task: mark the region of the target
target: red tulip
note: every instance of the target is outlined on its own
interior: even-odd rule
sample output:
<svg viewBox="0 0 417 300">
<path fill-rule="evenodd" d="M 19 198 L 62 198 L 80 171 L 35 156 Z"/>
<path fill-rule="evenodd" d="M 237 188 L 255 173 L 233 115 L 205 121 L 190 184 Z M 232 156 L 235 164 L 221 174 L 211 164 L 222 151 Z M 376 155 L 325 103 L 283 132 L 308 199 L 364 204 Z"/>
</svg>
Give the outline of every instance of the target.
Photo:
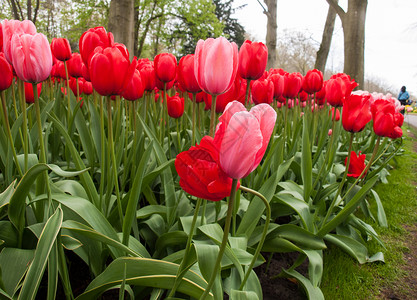
<svg viewBox="0 0 417 300">
<path fill-rule="evenodd" d="M 80 54 L 78 53 L 73 53 L 67 63 L 67 67 L 69 76 L 78 78 L 83 76 L 82 68 L 83 62 Z"/>
<path fill-rule="evenodd" d="M 316 91 L 315 98 L 316 102 L 320 105 L 324 105 L 326 98 L 326 83 L 328 82 L 324 82 L 322 88 L 317 93 Z"/>
<path fill-rule="evenodd" d="M 303 83 L 302 86 L 303 90 L 307 93 L 312 94 L 316 92 L 320 91 L 323 85 L 323 76 L 322 72 L 316 69 L 312 70 L 309 70 L 304 77 Z"/>
<path fill-rule="evenodd" d="M 229 103 L 237 99 L 243 104 L 245 103 L 245 97 L 239 97 L 240 91 L 240 87 L 242 86 L 241 82 L 244 81 L 238 76 L 236 76 L 235 81 L 232 87 L 226 92 L 222 94 L 217 96 L 216 102 L 216 106 L 215 111 L 218 113 L 223 113 L 228 103 Z M 209 94 L 205 93 L 207 97 L 203 97 L 206 105 L 204 110 L 210 110 L 211 108 L 212 100 L 212 96 Z"/>
<path fill-rule="evenodd" d="M 330 79 L 340 78 L 344 81 L 346 88 L 346 92 L 345 97 L 347 97 L 350 95 L 354 88 L 356 88 L 358 85 L 350 76 L 344 73 L 338 73 L 331 76 Z"/>
<path fill-rule="evenodd" d="M 274 98 L 277 99 L 283 95 L 284 89 L 284 84 L 285 80 L 284 75 L 278 74 L 279 73 L 275 73 L 269 76 L 269 77 L 272 82 L 273 82 L 274 88 Z"/>
<path fill-rule="evenodd" d="M 209 96 L 209 94 L 208 94 L 203 91 L 198 93 L 197 92 L 196 99 L 196 103 L 206 102 L 206 98 L 210 97 Z M 211 104 L 211 96 L 210 98 L 210 106 Z"/>
<path fill-rule="evenodd" d="M 372 97 L 370 93 L 365 93 L 361 94 L 352 94 L 347 98 L 345 100 L 343 104 L 342 119 L 342 123 L 345 130 L 351 132 L 359 132 L 363 130 L 372 117 L 370 109 L 370 105 Z"/>
<path fill-rule="evenodd" d="M 303 90 L 302 89 L 299 93 L 298 97 L 301 102 L 303 102 L 303 105 L 305 105 L 305 103 L 308 99 L 309 98 L 309 94 Z"/>
<path fill-rule="evenodd" d="M 35 100 L 34 97 L 33 85 L 30 83 L 26 82 L 24 83 L 25 97 L 25 102 L 29 104 L 34 103 Z M 37 86 L 38 97 L 40 96 L 42 88 L 42 83 L 38 83 Z"/>
<path fill-rule="evenodd" d="M 201 89 L 195 77 L 194 66 L 194 61 L 195 55 L 193 54 L 188 54 L 180 59 L 177 71 L 177 79 L 182 87 L 183 87 L 185 91 L 192 93 L 197 93 L 201 91 Z"/>
<path fill-rule="evenodd" d="M 389 137 L 394 139 L 402 137 L 402 129 L 400 128 L 402 125 L 404 120 L 404 116 L 396 110 L 395 105 L 390 101 L 381 99 L 377 99 L 372 105 L 371 110 L 373 121 L 373 126 L 375 134 L 379 136 L 385 137 Z"/>
<path fill-rule="evenodd" d="M 268 50 L 264 43 L 258 42 L 251 42 L 250 40 L 246 40 L 242 45 L 239 51 L 239 74 L 242 79 L 256 80 L 260 78 L 264 73 L 267 64 L 268 54 Z"/>
<path fill-rule="evenodd" d="M 353 150 L 350 154 L 350 161 L 347 176 L 351 177 L 358 178 L 366 167 L 365 162 L 366 155 L 359 152 L 358 156 Z M 347 163 L 348 157 L 346 157 L 345 160 L 345 166 Z M 364 177 L 366 173 L 362 175 L 362 179 Z"/>
<path fill-rule="evenodd" d="M 175 94 L 175 95 L 171 97 L 169 95 L 167 98 L 167 103 L 168 115 L 173 118 L 178 118 L 182 116 L 184 111 L 184 98 L 181 97 L 180 98 L 178 93 Z"/>
<path fill-rule="evenodd" d="M 156 86 L 155 77 L 155 71 L 153 63 L 148 60 L 147 59 L 145 64 L 143 59 L 138 60 L 138 66 L 137 68 L 139 71 L 141 75 L 142 82 L 145 91 L 153 91 Z"/>
<path fill-rule="evenodd" d="M 155 77 L 155 85 L 158 89 L 163 90 L 164 90 L 164 85 L 166 90 L 167 90 L 171 89 L 174 85 L 175 81 L 175 79 L 171 81 L 167 82 L 165 82 L 161 81 L 158 77 Z"/>
<path fill-rule="evenodd" d="M 82 76 L 86 81 L 91 82 L 89 71 L 87 66 L 83 63 L 82 62 L 81 69 Z"/>
<path fill-rule="evenodd" d="M 225 111 L 219 119 L 220 123 L 218 124 L 214 139 L 214 144 L 218 147 L 220 152 L 219 157 L 220 165 L 223 171 L 231 178 L 238 179 L 245 177 L 257 167 L 262 159 L 265 152 L 276 121 L 276 111 L 269 105 L 265 104 L 261 104 L 254 106 L 249 113 L 241 102 L 233 101 L 227 105 Z"/>
<path fill-rule="evenodd" d="M 334 107 L 332 107 L 332 108 L 329 112 L 330 117 L 331 115 L 331 117 L 333 121 L 335 116 L 335 121 L 339 121 L 340 119 L 340 113 L 339 109 L 338 109 Z M 335 114 L 335 109 L 336 111 L 336 117 Z"/>
<path fill-rule="evenodd" d="M 34 35 L 27 34 L 17 35 L 13 35 L 11 45 L 11 50 L 14 70 L 19 78 L 26 82 L 38 83 L 48 78 L 51 72 L 52 66 L 52 55 L 49 43 L 45 35 L 38 33 Z"/>
<path fill-rule="evenodd" d="M 98 47 L 104 48 L 114 46 L 114 38 L 111 32 L 107 33 L 104 27 L 96 27 L 89 29 L 81 35 L 79 42 L 79 50 L 83 61 L 86 66 L 89 67 L 89 61 L 93 54 L 95 48 Z"/>
<path fill-rule="evenodd" d="M 83 90 L 82 92 L 86 95 L 91 95 L 93 92 L 93 88 L 91 82 L 87 81 L 85 81 L 83 85 Z"/>
<path fill-rule="evenodd" d="M 184 191 L 196 197 L 214 201 L 219 201 L 226 197 L 230 196 L 232 185 L 232 179 L 223 172 L 219 165 L 219 152 L 217 147 L 215 146 L 211 137 L 206 136 L 201 139 L 200 144 L 192 147 L 187 151 L 182 152 L 176 156 L 175 166 L 180 179 L 179 183 Z M 241 184 L 238 183 L 237 190 Z"/>
<path fill-rule="evenodd" d="M 204 40 L 199 40 L 196 47 L 195 54 L 195 76 L 201 89 L 212 95 L 219 95 L 224 93 L 232 87 L 236 76 L 238 63 L 238 51 L 237 46 L 234 42 L 230 43 L 225 37 L 220 37 L 216 39 L 211 38 Z"/>
<path fill-rule="evenodd" d="M 256 104 L 264 103 L 269 104 L 273 102 L 274 90 L 274 85 L 272 81 L 268 80 L 255 80 L 257 81 L 253 81 L 253 85 L 251 89 L 253 102 Z"/>
<path fill-rule="evenodd" d="M 12 67 L 7 61 L 3 53 L 0 53 L 0 75 L 1 73 L 0 80 L 0 91 L 6 90 L 7 89 L 11 86 L 13 79 L 13 72 Z"/>
<path fill-rule="evenodd" d="M 51 44 L 51 49 L 53 54 L 55 58 L 61 61 L 66 61 L 70 59 L 71 57 L 71 48 L 69 42 L 66 38 L 53 38 Z"/>
<path fill-rule="evenodd" d="M 136 69 L 130 81 L 122 93 L 122 97 L 126 99 L 127 100 L 133 101 L 139 99 L 143 96 L 144 90 L 144 86 L 143 86 L 141 77 L 140 72 Z"/>
<path fill-rule="evenodd" d="M 100 48 L 96 48 L 95 53 L 91 58 L 89 67 L 91 83 L 92 83 L 94 89 L 102 96 L 115 95 L 119 95 L 124 88 L 129 84 L 134 73 L 136 65 L 136 58 L 131 64 L 129 61 L 117 47 L 113 46 L 114 47 Z"/>
<path fill-rule="evenodd" d="M 154 62 L 155 74 L 157 78 L 158 79 L 164 83 L 167 83 L 171 81 L 175 80 L 176 76 L 177 60 L 175 56 L 173 54 L 169 53 L 162 53 L 155 56 Z"/>
<path fill-rule="evenodd" d="M 3 34 L 2 25 L 0 22 L 0 52 L 3 52 Z"/>
<path fill-rule="evenodd" d="M 325 91 L 327 102 L 331 105 L 337 107 L 343 106 L 343 102 L 346 96 L 346 92 L 347 88 L 343 79 L 339 78 L 335 78 L 333 79 L 329 79 L 326 83 L 326 93 Z"/>
<path fill-rule="evenodd" d="M 32 21 L 28 20 L 21 21 L 15 20 L 8 20 L 6 19 L 2 21 L 3 48 L 4 53 L 7 60 L 12 65 L 12 47 L 11 43 L 13 34 L 14 35 L 28 34 L 32 35 L 36 34 L 37 31 L 35 26 Z"/>
<path fill-rule="evenodd" d="M 298 72 L 294 72 L 296 73 L 292 73 L 286 74 L 284 76 L 284 85 L 283 96 L 287 98 L 296 98 L 301 88 L 302 80 L 302 75 Z"/>
</svg>

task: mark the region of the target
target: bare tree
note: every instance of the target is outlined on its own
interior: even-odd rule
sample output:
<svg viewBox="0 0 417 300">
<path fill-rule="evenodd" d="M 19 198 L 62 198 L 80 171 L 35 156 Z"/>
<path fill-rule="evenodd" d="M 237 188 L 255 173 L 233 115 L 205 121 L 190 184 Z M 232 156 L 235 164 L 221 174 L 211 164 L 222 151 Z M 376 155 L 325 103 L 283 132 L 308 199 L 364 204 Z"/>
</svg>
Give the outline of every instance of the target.
<svg viewBox="0 0 417 300">
<path fill-rule="evenodd" d="M 130 54 L 131 59 L 134 53 L 134 31 L 135 27 L 134 18 L 134 0 L 112 0 L 110 3 L 109 15 L 108 26 L 108 30 L 113 33 L 116 42 L 123 43 L 127 48 Z"/>
<path fill-rule="evenodd" d="M 329 7 L 325 25 L 323 32 L 322 39 L 319 50 L 317 52 L 315 66 L 314 68 L 319 70 L 324 73 L 330 49 L 334 29 L 336 16 L 336 11 L 330 4 Z M 336 0 L 337 3 L 340 0 Z"/>
<path fill-rule="evenodd" d="M 344 72 L 352 77 L 359 84 L 358 88 L 363 89 L 364 87 L 364 60 L 365 38 L 365 23 L 368 0 L 348 0 L 348 8 L 346 13 L 336 0 L 326 0 L 335 10 L 341 21 L 344 35 Z"/>
<path fill-rule="evenodd" d="M 268 58 L 267 69 L 274 68 L 276 65 L 277 55 L 276 51 L 277 41 L 277 0 L 264 0 L 267 7 L 266 9 L 261 2 L 257 0 L 260 5 L 262 6 L 264 14 L 267 16 L 267 26 L 266 41 L 266 45 L 268 49 Z"/>
</svg>

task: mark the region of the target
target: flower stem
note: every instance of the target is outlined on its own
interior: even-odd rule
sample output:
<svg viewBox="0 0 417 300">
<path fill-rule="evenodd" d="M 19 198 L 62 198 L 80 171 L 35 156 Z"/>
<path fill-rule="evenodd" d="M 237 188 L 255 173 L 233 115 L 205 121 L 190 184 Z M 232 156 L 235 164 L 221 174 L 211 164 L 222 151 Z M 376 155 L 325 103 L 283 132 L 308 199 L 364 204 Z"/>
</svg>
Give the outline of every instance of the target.
<svg viewBox="0 0 417 300">
<path fill-rule="evenodd" d="M 213 95 L 212 98 L 211 108 L 210 125 L 210 133 L 209 133 L 211 137 L 214 137 L 214 129 L 216 124 L 215 120 L 216 116 L 215 109 L 216 111 L 216 103 L 217 95 Z"/>
<path fill-rule="evenodd" d="M 191 145 L 194 146 L 195 144 L 195 139 L 196 121 L 196 93 L 193 93 L 192 106 L 192 138 Z"/>
<path fill-rule="evenodd" d="M 265 197 L 263 195 L 256 191 L 241 185 L 240 188 L 243 191 L 251 193 L 254 195 L 259 197 L 263 202 L 265 206 L 266 210 L 266 218 L 262 235 L 257 247 L 254 255 L 239 289 L 242 290 L 244 287 L 249 277 L 255 263 L 260 253 L 267 234 L 268 233 L 268 229 L 271 217 L 271 209 L 269 203 Z"/>
<path fill-rule="evenodd" d="M 234 205 L 234 201 L 236 193 L 236 189 L 238 181 L 238 179 L 233 179 L 232 184 L 231 192 L 228 203 L 228 207 L 226 219 L 225 221 L 223 237 L 222 241 L 216 261 L 210 279 L 206 288 L 200 299 L 201 300 L 205 299 L 209 293 L 214 283 L 218 273 L 220 273 L 221 265 L 221 261 L 227 244 L 228 238 L 231 222 Z"/>
<path fill-rule="evenodd" d="M 169 297 L 173 297 L 175 294 L 175 292 L 181 282 L 181 280 L 185 274 L 185 273 L 191 266 L 188 267 L 186 266 L 189 253 L 191 249 L 191 244 L 195 226 L 197 221 L 198 215 L 202 200 L 203 199 L 199 198 L 198 197 L 195 209 L 191 226 L 189 234 L 187 240 L 187 242 L 183 258 L 179 267 L 175 280 L 173 287 L 170 292 L 168 296 Z"/>
<path fill-rule="evenodd" d="M 247 84 L 245 98 L 245 106 L 248 107 L 249 107 L 249 100 L 250 84 L 251 80 L 249 79 L 248 78 L 246 82 Z"/>
</svg>

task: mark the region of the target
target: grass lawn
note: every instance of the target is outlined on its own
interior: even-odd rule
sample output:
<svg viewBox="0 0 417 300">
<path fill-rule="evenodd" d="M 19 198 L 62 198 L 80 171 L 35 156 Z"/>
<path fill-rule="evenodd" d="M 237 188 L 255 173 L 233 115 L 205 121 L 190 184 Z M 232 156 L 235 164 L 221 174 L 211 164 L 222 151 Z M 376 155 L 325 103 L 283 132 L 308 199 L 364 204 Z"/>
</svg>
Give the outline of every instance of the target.
<svg viewBox="0 0 417 300">
<path fill-rule="evenodd" d="M 388 178 L 389 184 L 379 184 L 375 188 L 383 203 L 389 224 L 389 228 L 382 228 L 371 220 L 367 220 L 375 229 L 385 243 L 386 250 L 376 243 L 371 241 L 371 255 L 379 251 L 383 251 L 385 258 L 385 263 L 372 263 L 361 265 L 338 248 L 331 248 L 324 252 L 324 274 L 321 286 L 326 299 L 386 299 L 385 293 L 394 291 L 397 299 L 412 299 L 411 293 L 413 292 L 409 285 L 411 279 L 407 279 L 407 273 L 404 269 L 405 261 L 403 256 L 411 250 L 407 246 L 407 241 L 414 237 L 403 227 L 413 228 L 417 222 L 417 193 L 416 189 L 417 179 L 416 167 L 417 163 L 417 131 L 413 128 L 408 128 L 405 124 L 403 128 L 404 134 L 404 150 L 403 155 L 397 157 L 389 163 L 393 167 Z M 371 202 L 371 206 L 375 204 Z"/>
</svg>

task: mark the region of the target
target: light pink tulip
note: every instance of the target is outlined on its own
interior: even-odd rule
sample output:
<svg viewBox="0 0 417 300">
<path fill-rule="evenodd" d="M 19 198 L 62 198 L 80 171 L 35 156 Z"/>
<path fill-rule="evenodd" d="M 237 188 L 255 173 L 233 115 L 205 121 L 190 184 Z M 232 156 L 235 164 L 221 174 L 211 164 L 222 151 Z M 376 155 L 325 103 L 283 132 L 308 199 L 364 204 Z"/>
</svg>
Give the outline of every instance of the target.
<svg viewBox="0 0 417 300">
<path fill-rule="evenodd" d="M 230 89 L 234 82 L 238 67 L 238 47 L 234 42 L 230 43 L 225 37 L 220 37 L 215 39 L 211 38 L 204 40 L 199 40 L 196 47 L 194 64 L 195 76 L 201 89 L 212 95 L 219 95 L 224 93 Z"/>
<path fill-rule="evenodd" d="M 6 19 L 1 22 L 2 26 L 3 34 L 3 50 L 6 58 L 9 63 L 12 64 L 12 48 L 11 43 L 12 37 L 15 33 L 19 35 L 24 33 L 34 35 L 37 31 L 35 26 L 32 21 L 28 20 L 21 21 L 15 20 L 6 20 Z"/>
<path fill-rule="evenodd" d="M 263 157 L 269 142 L 276 120 L 276 112 L 269 104 L 260 104 L 255 106 L 248 112 L 243 104 L 237 101 L 233 101 L 227 105 L 223 114 L 219 119 L 220 123 L 218 124 L 214 139 L 214 143 L 219 147 L 219 155 L 220 165 L 223 171 L 231 178 L 238 179 L 245 177 L 251 173 L 259 164 Z"/>
<path fill-rule="evenodd" d="M 48 40 L 45 35 L 38 33 L 34 35 L 26 34 L 18 35 L 14 34 L 11 42 L 12 50 L 12 62 L 17 76 L 25 82 L 38 83 L 48 78 L 51 72 L 52 66 L 52 55 Z"/>
</svg>

